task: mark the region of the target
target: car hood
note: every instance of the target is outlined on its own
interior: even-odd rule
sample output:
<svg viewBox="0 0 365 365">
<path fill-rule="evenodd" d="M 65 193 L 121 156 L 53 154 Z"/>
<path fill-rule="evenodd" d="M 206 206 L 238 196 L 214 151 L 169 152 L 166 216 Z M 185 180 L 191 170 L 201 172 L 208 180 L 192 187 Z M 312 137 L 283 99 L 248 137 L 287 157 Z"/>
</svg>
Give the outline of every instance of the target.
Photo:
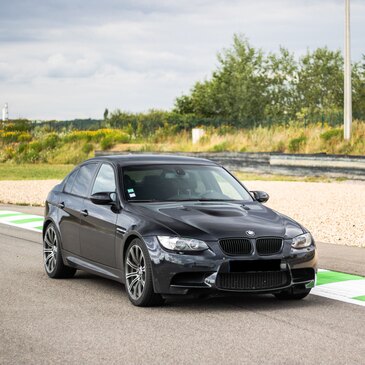
<svg viewBox="0 0 365 365">
<path fill-rule="evenodd" d="M 175 234 L 185 237 L 192 237 L 205 240 L 216 240 L 226 237 L 239 237 L 248 236 L 246 231 L 255 231 L 255 237 L 272 236 L 286 238 L 291 238 L 303 233 L 302 227 L 295 221 L 257 202 L 251 202 L 242 204 L 227 202 L 182 202 L 178 203 L 143 203 L 133 204 L 134 208 L 142 215 Z"/>
</svg>

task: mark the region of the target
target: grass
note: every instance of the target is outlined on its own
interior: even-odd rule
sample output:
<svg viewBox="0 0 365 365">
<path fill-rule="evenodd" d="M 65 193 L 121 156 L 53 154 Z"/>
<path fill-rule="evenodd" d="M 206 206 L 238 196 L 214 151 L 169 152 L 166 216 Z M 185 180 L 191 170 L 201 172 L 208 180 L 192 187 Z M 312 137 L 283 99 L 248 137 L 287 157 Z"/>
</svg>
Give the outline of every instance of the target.
<svg viewBox="0 0 365 365">
<path fill-rule="evenodd" d="M 57 134 L 46 129 L 36 129 L 27 135 L 28 141 L 22 133 L 14 139 L 13 132 L 0 132 L 0 162 L 16 164 L 40 164 L 48 163 L 53 165 L 66 164 L 75 165 L 88 158 L 93 157 L 95 150 L 153 152 L 271 152 L 294 153 L 320 153 L 354 155 L 365 155 L 365 122 L 359 121 L 354 121 L 351 141 L 345 141 L 343 137 L 343 128 L 332 127 L 325 123 L 310 124 L 306 128 L 295 122 L 285 125 L 277 125 L 269 127 L 260 126 L 250 129 L 238 129 L 222 126 L 218 128 L 206 127 L 206 133 L 197 144 L 192 144 L 191 131 L 160 133 L 158 129 L 145 138 L 138 134 L 129 134 L 125 131 L 114 129 L 102 129 L 95 131 L 67 131 Z M 8 137 L 9 133 L 13 133 L 10 141 Z"/>
<path fill-rule="evenodd" d="M 227 151 L 236 152 L 271 152 L 294 153 L 316 153 L 365 155 L 365 123 L 357 121 L 353 123 L 353 132 L 351 142 L 343 140 L 343 128 L 334 128 L 325 124 L 314 124 L 304 128 L 296 124 L 285 126 L 259 127 L 251 129 L 229 130 L 223 133 L 223 130 L 217 129 L 207 129 L 206 134 L 197 144 L 192 144 L 191 137 L 191 132 L 183 132 L 173 135 L 156 138 L 152 137 L 146 140 L 135 141 L 131 143 L 116 143 L 111 150 L 114 151 L 188 152 L 223 152 Z"/>
<path fill-rule="evenodd" d="M 36 180 L 57 179 L 61 180 L 72 170 L 74 166 L 72 165 L 57 164 L 53 165 L 47 164 L 20 164 L 0 163 L 0 180 Z"/>
</svg>

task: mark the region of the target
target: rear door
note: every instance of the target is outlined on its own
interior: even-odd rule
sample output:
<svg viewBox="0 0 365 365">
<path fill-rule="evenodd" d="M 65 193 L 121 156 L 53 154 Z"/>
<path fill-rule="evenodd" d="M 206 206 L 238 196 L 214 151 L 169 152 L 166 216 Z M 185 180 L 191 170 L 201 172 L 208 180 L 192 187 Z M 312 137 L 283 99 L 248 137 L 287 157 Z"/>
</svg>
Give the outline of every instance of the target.
<svg viewBox="0 0 365 365">
<path fill-rule="evenodd" d="M 90 188 L 93 177 L 97 167 L 97 163 L 91 163 L 83 166 L 71 173 L 66 183 L 62 194 L 59 201 L 59 210 L 60 214 L 59 225 L 63 249 L 77 255 L 81 254 L 79 234 L 80 234 L 81 215 L 81 211 L 83 208 L 84 199 L 87 195 Z"/>
<path fill-rule="evenodd" d="M 81 249 L 81 255 L 87 259 L 112 267 L 116 267 L 115 250 L 115 244 L 117 213 L 114 207 L 110 205 L 98 205 L 93 203 L 89 198 L 85 198 L 84 202 L 83 213 L 81 217 L 80 239 Z M 98 193 L 116 193 L 116 176 L 114 168 L 110 163 L 102 163 L 100 166 L 91 190 L 90 195 Z"/>
</svg>

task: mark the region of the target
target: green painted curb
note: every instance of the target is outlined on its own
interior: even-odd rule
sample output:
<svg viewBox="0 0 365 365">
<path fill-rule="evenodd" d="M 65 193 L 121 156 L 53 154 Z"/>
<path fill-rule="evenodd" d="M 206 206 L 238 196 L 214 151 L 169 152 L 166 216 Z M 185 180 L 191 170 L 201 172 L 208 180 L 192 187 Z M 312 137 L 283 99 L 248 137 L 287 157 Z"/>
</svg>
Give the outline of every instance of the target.
<svg viewBox="0 0 365 365">
<path fill-rule="evenodd" d="M 365 278 L 357 275 L 353 275 L 339 272 L 331 271 L 325 271 L 321 272 L 318 272 L 317 279 L 317 286 L 318 286 L 331 283 L 347 281 L 352 280 L 365 280 Z"/>
<path fill-rule="evenodd" d="M 15 216 L 20 216 L 24 214 L 22 213 L 11 213 L 1 214 L 0 212 L 0 218 Z"/>
<path fill-rule="evenodd" d="M 364 301 L 365 303 L 365 295 L 361 295 L 363 296 L 360 296 L 352 298 L 353 299 L 361 301 Z"/>
<path fill-rule="evenodd" d="M 26 218 L 28 219 L 23 219 L 11 221 L 11 223 L 16 224 L 20 224 L 34 222 L 38 222 L 43 221 L 43 218 Z"/>
</svg>

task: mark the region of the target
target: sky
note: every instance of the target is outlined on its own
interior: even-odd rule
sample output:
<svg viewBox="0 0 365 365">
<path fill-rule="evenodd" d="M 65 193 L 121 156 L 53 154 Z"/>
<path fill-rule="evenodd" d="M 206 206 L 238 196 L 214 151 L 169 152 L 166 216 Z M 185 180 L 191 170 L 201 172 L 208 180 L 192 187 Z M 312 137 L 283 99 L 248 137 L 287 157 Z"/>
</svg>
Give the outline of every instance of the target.
<svg viewBox="0 0 365 365">
<path fill-rule="evenodd" d="M 217 65 L 217 53 L 232 44 L 233 34 L 244 34 L 253 46 L 261 48 L 266 52 L 274 52 L 282 45 L 299 56 L 310 50 L 325 46 L 331 49 L 342 49 L 344 28 L 344 0 L 115 0 L 0 0 L 0 107 L 8 101 L 10 118 L 48 119 L 102 118 L 105 107 L 111 111 L 118 109 L 131 112 L 142 112 L 152 109 L 169 109 L 173 107 L 175 98 L 188 92 L 196 81 L 208 78 Z M 360 60 L 365 51 L 365 0 L 351 0 L 352 60 Z"/>
</svg>

